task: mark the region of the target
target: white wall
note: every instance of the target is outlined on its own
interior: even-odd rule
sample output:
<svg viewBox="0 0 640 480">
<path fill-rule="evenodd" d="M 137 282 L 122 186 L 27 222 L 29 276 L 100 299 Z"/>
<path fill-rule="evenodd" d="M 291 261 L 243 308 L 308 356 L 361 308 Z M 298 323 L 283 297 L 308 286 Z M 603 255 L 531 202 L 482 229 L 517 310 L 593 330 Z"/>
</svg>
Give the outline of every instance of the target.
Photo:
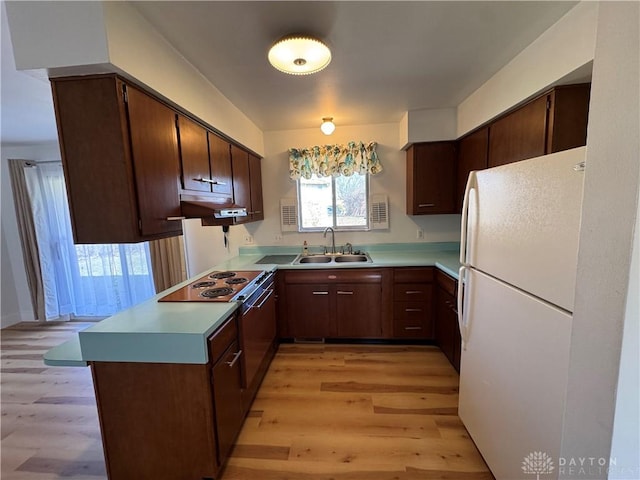
<svg viewBox="0 0 640 480">
<path fill-rule="evenodd" d="M 8 159 L 25 159 L 39 161 L 60 160 L 58 142 L 38 145 L 18 146 L 1 145 L 1 182 L 0 186 L 1 198 L 1 234 L 2 246 L 0 262 L 1 270 L 1 289 L 2 293 L 1 304 L 1 324 L 2 328 L 21 321 L 35 320 L 29 293 L 15 211 L 15 207 L 8 166 Z"/>
<path fill-rule="evenodd" d="M 103 3 L 108 39 L 110 63 L 131 76 L 211 125 L 237 142 L 261 155 L 264 151 L 262 131 L 197 70 L 189 63 L 127 2 L 118 2 L 108 1 Z"/>
<path fill-rule="evenodd" d="M 457 124 L 456 120 L 457 116 L 457 112 L 456 108 L 445 108 L 441 109 L 428 109 L 414 110 L 406 112 L 400 123 L 400 135 L 399 144 L 400 148 L 406 148 L 412 143 L 432 141 L 453 140 L 457 139 Z"/>
<path fill-rule="evenodd" d="M 572 330 L 568 385 L 561 455 L 566 458 L 591 457 L 608 459 L 610 453 L 623 332 L 625 322 L 634 226 L 637 218 L 640 163 L 640 38 L 639 30 L 640 4 L 636 2 L 601 2 L 599 6 L 587 142 L 587 152 L 584 195 L 578 261 L 574 317 Z M 635 422 L 628 428 L 636 433 L 622 442 L 637 442 L 640 426 L 632 414 L 623 421 Z M 636 455 L 634 464 L 624 466 L 636 469 L 629 478 L 638 478 L 639 467 Z M 634 319 L 627 319 L 629 327 L 624 335 L 632 334 Z M 607 478 L 605 473 L 590 478 Z M 568 472 L 563 478 L 577 478 Z"/>
<path fill-rule="evenodd" d="M 640 440 L 639 436 L 640 422 L 640 271 L 640 209 L 638 209 L 636 219 L 633 252 L 629 278 L 620 365 L 618 380 L 611 457 L 615 459 L 622 468 L 612 469 L 608 479 L 640 479 Z M 640 204 L 640 195 L 637 202 Z"/>
<path fill-rule="evenodd" d="M 575 71 L 580 70 L 594 58 L 594 51 L 598 2 L 585 1 L 580 3 L 570 11 L 458 106 L 457 113 L 457 137 L 461 136 L 519 103 L 541 91 Z"/>
<path fill-rule="evenodd" d="M 370 194 L 384 193 L 389 196 L 390 229 L 382 231 L 358 232 L 337 232 L 336 243 L 368 244 L 420 242 L 446 242 L 459 240 L 460 215 L 407 216 L 405 212 L 406 153 L 399 149 L 399 124 L 380 124 L 344 127 L 338 126 L 334 134 L 328 137 L 322 134 L 318 128 L 297 130 L 265 132 L 265 157 L 262 161 L 262 177 L 265 220 L 242 226 L 232 226 L 230 232 L 231 248 L 224 252 L 221 227 L 200 227 L 198 221 L 186 221 L 188 260 L 191 273 L 199 272 L 237 253 L 238 246 L 244 245 L 244 234 L 252 235 L 256 245 L 287 245 L 301 249 L 304 239 L 311 245 L 326 245 L 329 239 L 324 239 L 321 233 L 303 233 L 291 232 L 281 233 L 279 219 L 280 198 L 296 198 L 296 183 L 288 178 L 288 149 L 331 143 L 346 143 L 351 140 L 367 142 L 375 140 L 378 144 L 378 154 L 384 168 L 384 172 L 371 177 Z M 424 238 L 418 241 L 416 234 L 419 228 L 424 231 Z M 277 240 L 276 235 L 281 235 L 283 240 Z"/>
</svg>

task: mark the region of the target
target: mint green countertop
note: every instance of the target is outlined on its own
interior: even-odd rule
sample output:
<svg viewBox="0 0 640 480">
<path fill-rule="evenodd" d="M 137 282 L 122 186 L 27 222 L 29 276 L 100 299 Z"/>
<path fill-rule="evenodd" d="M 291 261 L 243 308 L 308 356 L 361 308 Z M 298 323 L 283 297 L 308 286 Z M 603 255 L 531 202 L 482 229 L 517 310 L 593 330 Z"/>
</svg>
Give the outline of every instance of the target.
<svg viewBox="0 0 640 480">
<path fill-rule="evenodd" d="M 159 298 L 188 284 L 195 279 L 215 270 L 264 270 L 287 269 L 360 268 L 417 266 L 435 266 L 457 279 L 459 264 L 458 243 L 421 243 L 410 244 L 354 245 L 354 249 L 368 251 L 373 263 L 313 264 L 295 265 L 256 264 L 266 255 L 300 253 L 300 249 L 293 247 L 241 247 L 239 255 L 165 291 L 142 303 L 106 319 L 80 332 L 78 337 L 48 351 L 44 357 L 45 364 L 55 366 L 83 366 L 92 361 L 171 363 L 203 364 L 208 362 L 207 338 L 238 308 L 238 303 L 196 302 L 157 302 Z"/>
</svg>

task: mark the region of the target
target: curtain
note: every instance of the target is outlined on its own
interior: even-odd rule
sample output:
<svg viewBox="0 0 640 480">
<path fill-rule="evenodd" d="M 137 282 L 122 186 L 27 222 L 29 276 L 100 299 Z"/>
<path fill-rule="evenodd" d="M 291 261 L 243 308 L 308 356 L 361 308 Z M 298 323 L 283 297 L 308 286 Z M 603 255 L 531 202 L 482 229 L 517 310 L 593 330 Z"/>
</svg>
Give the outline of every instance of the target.
<svg viewBox="0 0 640 480">
<path fill-rule="evenodd" d="M 24 170 L 28 195 L 32 212 L 34 232 L 38 247 L 39 273 L 43 287 L 44 305 L 44 314 L 40 319 L 64 319 L 73 316 L 108 316 L 151 297 L 155 293 L 153 283 L 149 248 L 147 243 L 136 244 L 74 245 L 62 166 L 58 163 L 41 163 Z"/>
<path fill-rule="evenodd" d="M 45 320 L 46 316 L 45 311 L 44 288 L 40 271 L 39 251 L 35 232 L 34 219 L 32 211 L 31 202 L 28 192 L 26 177 L 25 173 L 37 168 L 34 163 L 25 160 L 9 159 L 8 161 L 19 233 L 21 241 L 28 286 L 35 318 L 37 320 Z"/>
<path fill-rule="evenodd" d="M 291 179 L 297 180 L 302 177 L 310 180 L 314 174 L 318 177 L 339 176 L 350 176 L 355 173 L 375 175 L 383 170 L 376 151 L 377 143 L 372 141 L 367 144 L 352 141 L 345 145 L 325 145 L 299 149 L 293 148 L 289 149 L 289 174 Z"/>
<path fill-rule="evenodd" d="M 187 276 L 186 271 L 186 264 L 184 254 L 183 236 L 176 236 L 149 242 L 150 247 L 153 278 L 156 292 L 160 292 L 185 280 Z"/>
</svg>

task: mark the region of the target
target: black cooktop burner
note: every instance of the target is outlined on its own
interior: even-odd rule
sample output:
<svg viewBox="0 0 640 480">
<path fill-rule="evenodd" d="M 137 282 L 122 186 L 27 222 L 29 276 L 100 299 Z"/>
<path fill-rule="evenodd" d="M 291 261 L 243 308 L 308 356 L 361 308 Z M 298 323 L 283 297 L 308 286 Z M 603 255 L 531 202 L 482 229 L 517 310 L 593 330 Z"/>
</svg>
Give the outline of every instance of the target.
<svg viewBox="0 0 640 480">
<path fill-rule="evenodd" d="M 226 284 L 233 285 L 242 284 L 247 282 L 248 281 L 246 278 L 240 277 L 233 277 L 235 278 L 230 278 L 226 280 L 225 281 Z"/>
<path fill-rule="evenodd" d="M 233 277 L 237 274 L 235 272 L 227 271 L 223 271 L 221 272 L 216 272 L 212 274 L 209 275 L 209 278 L 216 279 L 221 279 Z"/>
<path fill-rule="evenodd" d="M 234 289 L 227 287 L 218 288 L 210 289 L 205 290 L 200 293 L 201 296 L 207 298 L 215 298 L 230 295 L 234 293 Z"/>
<path fill-rule="evenodd" d="M 192 288 L 201 288 L 212 287 L 216 285 L 218 283 L 215 281 L 201 281 L 203 282 L 198 282 L 191 285 Z"/>
</svg>

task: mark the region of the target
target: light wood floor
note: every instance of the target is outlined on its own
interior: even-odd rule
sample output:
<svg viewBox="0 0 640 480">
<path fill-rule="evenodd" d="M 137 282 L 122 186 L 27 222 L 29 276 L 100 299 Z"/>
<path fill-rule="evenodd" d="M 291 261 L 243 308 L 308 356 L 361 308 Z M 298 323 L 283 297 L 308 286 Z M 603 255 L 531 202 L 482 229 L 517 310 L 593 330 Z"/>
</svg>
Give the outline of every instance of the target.
<svg viewBox="0 0 640 480">
<path fill-rule="evenodd" d="M 489 480 L 493 478 L 457 416 L 457 374 L 440 351 L 433 347 L 328 345 L 282 345 L 259 391 L 221 480 L 420 480 L 424 479 Z M 45 325 L 24 324 L 1 330 L 2 371 L 1 480 L 102 479 L 106 477 L 91 376 L 88 368 L 48 367 L 41 362 L 42 353 L 89 325 L 75 322 Z"/>
</svg>

